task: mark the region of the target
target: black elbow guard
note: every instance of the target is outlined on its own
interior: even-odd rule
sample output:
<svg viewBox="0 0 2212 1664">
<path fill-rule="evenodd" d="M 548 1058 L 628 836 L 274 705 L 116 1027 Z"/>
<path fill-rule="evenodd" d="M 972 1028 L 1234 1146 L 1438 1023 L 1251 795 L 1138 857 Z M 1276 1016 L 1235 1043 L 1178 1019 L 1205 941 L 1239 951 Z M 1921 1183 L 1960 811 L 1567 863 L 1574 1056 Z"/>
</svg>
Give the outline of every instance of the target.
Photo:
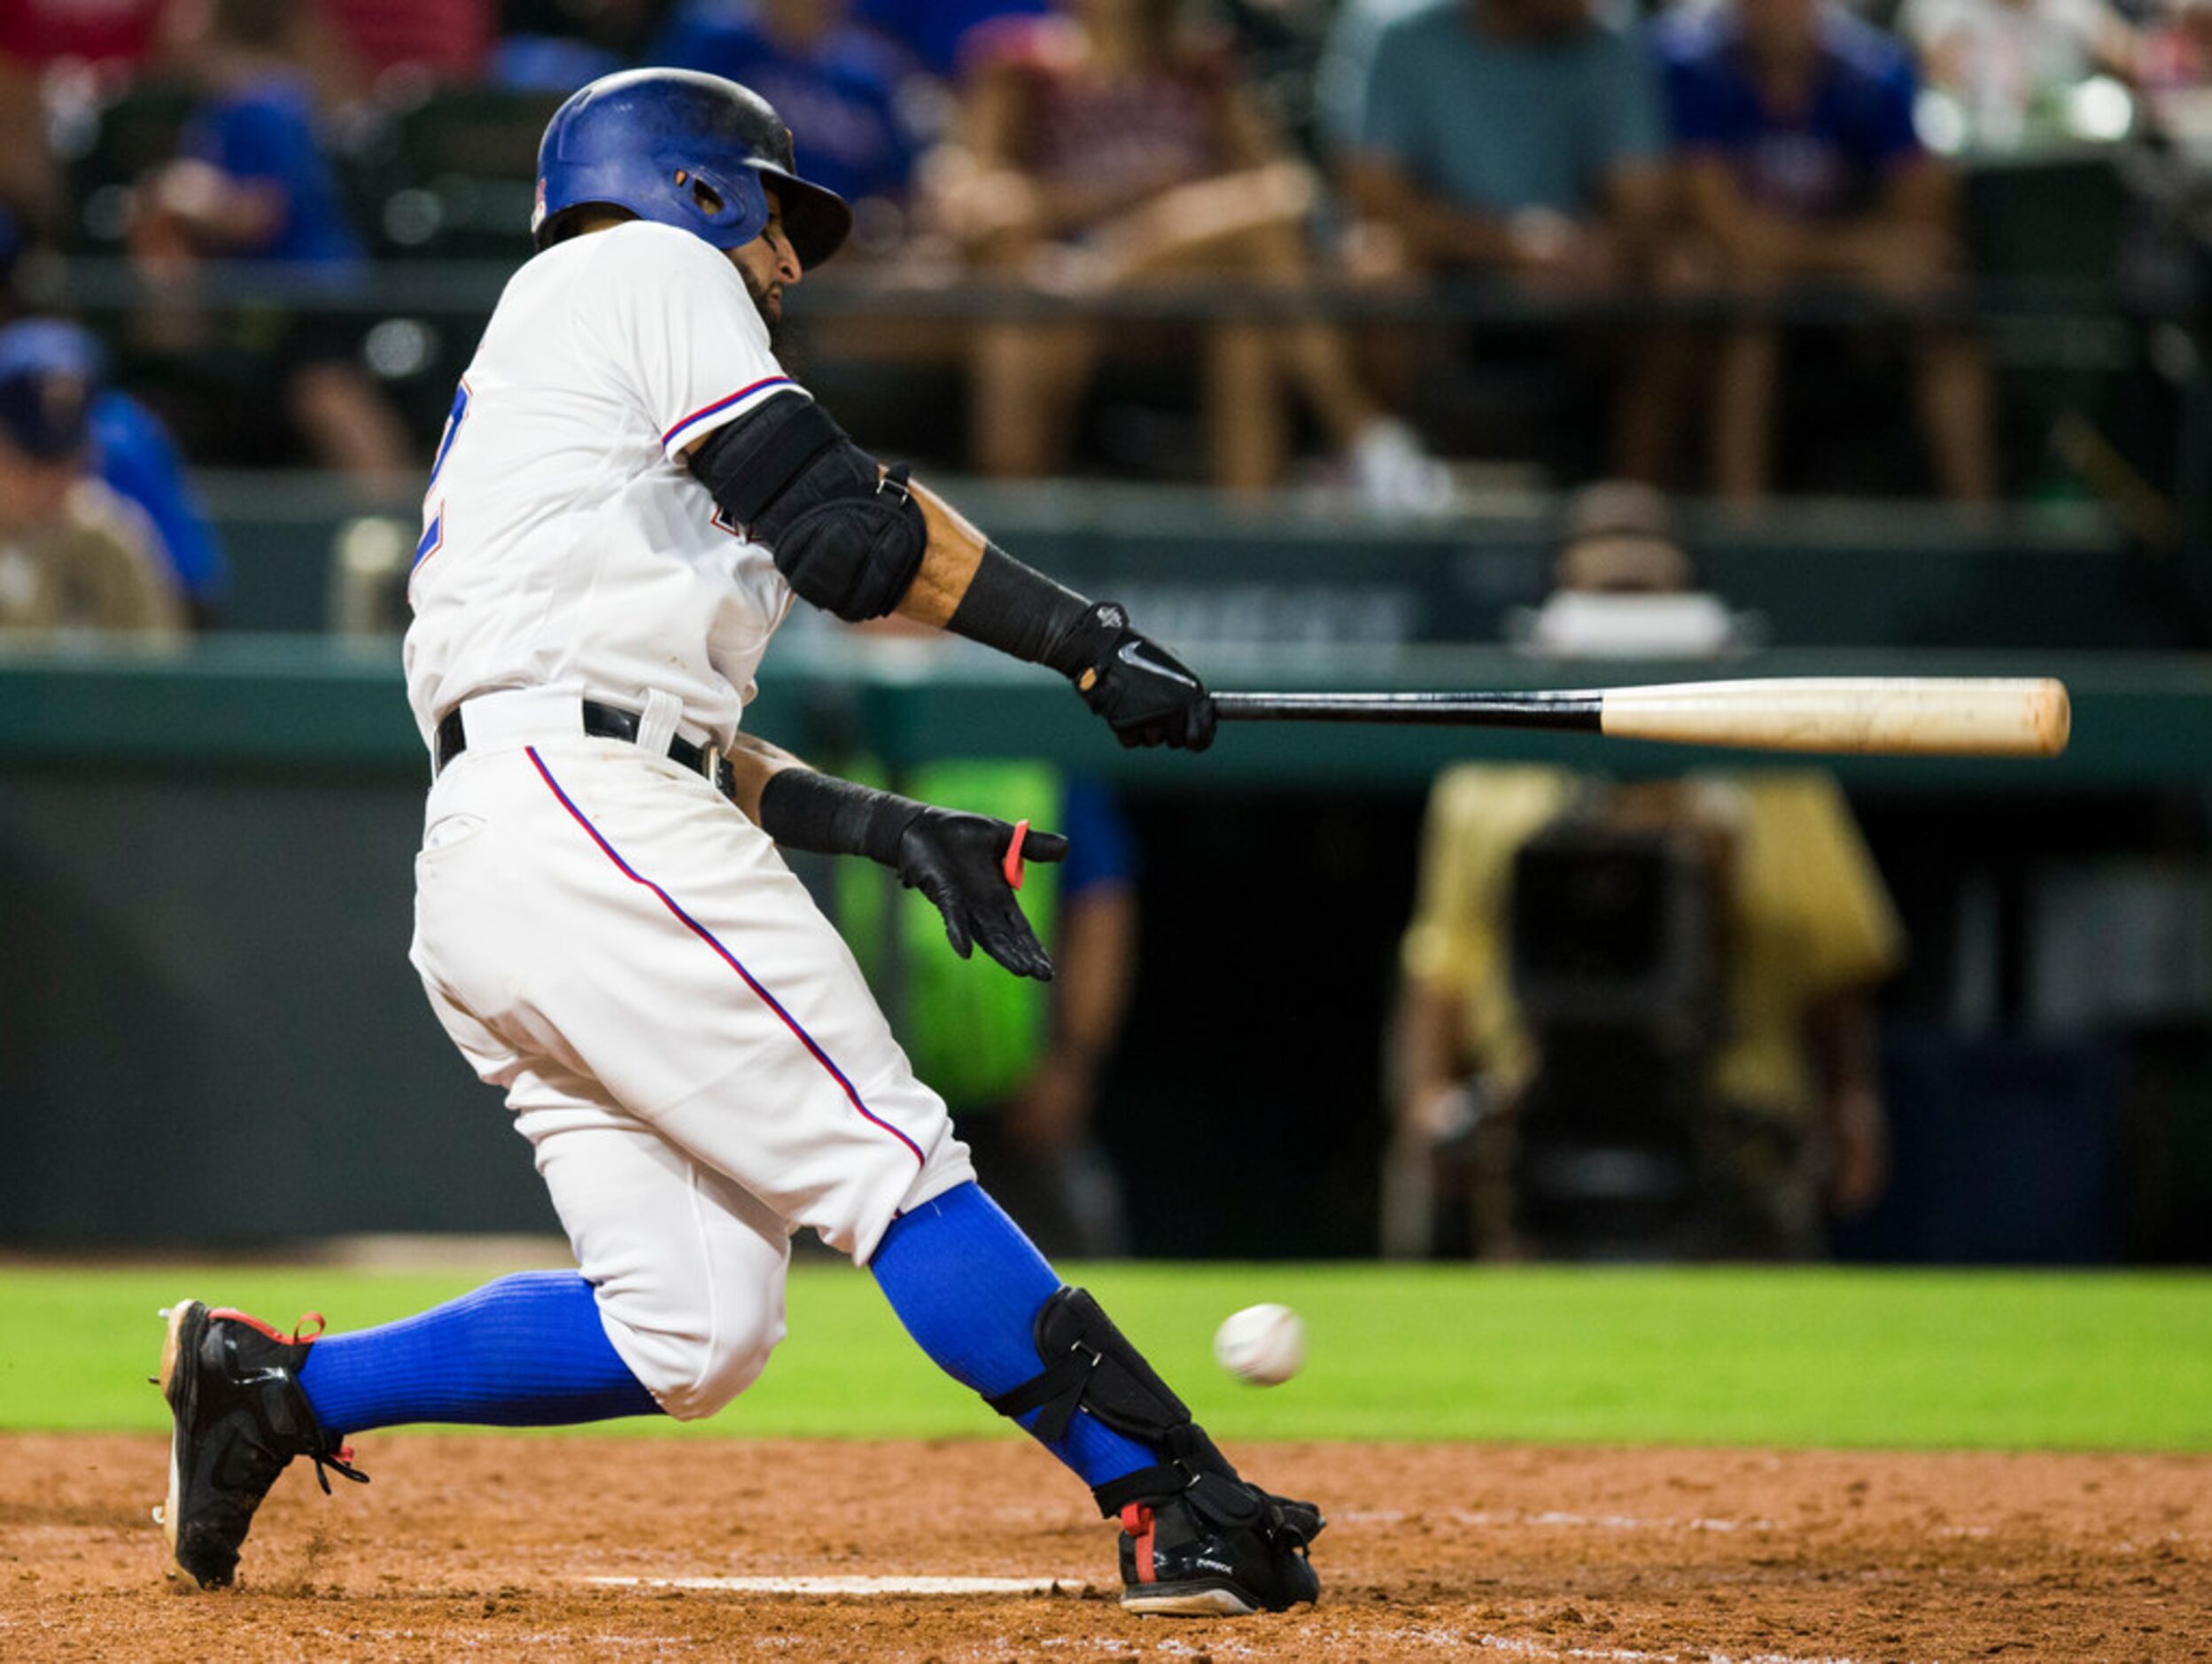
<svg viewBox="0 0 2212 1664">
<path fill-rule="evenodd" d="M 799 597 L 850 622 L 889 614 L 904 596 L 926 556 L 927 523 L 906 487 L 904 464 L 884 474 L 812 399 L 781 394 L 717 432 L 690 456 L 689 465 L 730 517 L 772 552 L 776 564 Z"/>
<path fill-rule="evenodd" d="M 838 496 L 806 508 L 779 531 L 763 530 L 762 540 L 769 544 L 777 566 L 799 596 L 847 621 L 858 622 L 890 614 L 907 592 L 926 556 L 927 525 L 905 486 L 909 469 L 901 463 L 874 481 L 869 495 Z"/>
</svg>

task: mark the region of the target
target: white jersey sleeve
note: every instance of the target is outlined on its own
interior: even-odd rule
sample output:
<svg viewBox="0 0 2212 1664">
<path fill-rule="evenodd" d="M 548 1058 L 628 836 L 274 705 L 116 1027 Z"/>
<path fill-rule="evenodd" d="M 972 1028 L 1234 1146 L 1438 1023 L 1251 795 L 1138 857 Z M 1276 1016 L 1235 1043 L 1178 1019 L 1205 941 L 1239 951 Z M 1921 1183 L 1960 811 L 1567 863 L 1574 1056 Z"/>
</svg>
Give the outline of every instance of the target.
<svg viewBox="0 0 2212 1664">
<path fill-rule="evenodd" d="M 800 391 L 774 358 L 766 325 L 738 271 L 726 255 L 694 236 L 671 229 L 659 236 L 629 234 L 609 238 L 594 266 L 594 276 L 605 284 L 604 308 L 587 315 L 586 324 L 608 362 L 630 377 L 671 460 L 679 459 L 684 448 L 779 393 Z"/>
</svg>

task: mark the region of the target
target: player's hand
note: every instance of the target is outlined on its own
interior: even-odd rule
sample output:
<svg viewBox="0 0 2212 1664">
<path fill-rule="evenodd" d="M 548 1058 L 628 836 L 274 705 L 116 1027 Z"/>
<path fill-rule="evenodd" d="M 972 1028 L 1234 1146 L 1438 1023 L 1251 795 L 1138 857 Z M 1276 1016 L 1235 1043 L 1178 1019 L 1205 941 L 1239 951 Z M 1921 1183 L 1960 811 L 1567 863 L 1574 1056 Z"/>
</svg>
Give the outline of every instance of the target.
<svg viewBox="0 0 2212 1664">
<path fill-rule="evenodd" d="M 1202 752 L 1212 742 L 1216 720 L 1213 700 L 1197 674 L 1129 626 L 1127 615 L 1115 603 L 1094 603 L 1073 634 L 1071 645 L 1087 668 L 1074 678 L 1085 704 L 1106 720 L 1125 747 L 1163 745 Z"/>
<path fill-rule="evenodd" d="M 990 958 L 1016 975 L 1049 982 L 1054 974 L 1052 962 L 1017 903 L 1004 867 L 1016 829 L 1007 822 L 981 815 L 929 806 L 915 816 L 899 836 L 896 870 L 905 886 L 918 890 L 941 911 L 952 949 L 965 960 L 978 944 Z M 1030 831 L 1021 851 L 1026 860 L 1056 862 L 1064 859 L 1069 844 L 1062 835 Z"/>
</svg>

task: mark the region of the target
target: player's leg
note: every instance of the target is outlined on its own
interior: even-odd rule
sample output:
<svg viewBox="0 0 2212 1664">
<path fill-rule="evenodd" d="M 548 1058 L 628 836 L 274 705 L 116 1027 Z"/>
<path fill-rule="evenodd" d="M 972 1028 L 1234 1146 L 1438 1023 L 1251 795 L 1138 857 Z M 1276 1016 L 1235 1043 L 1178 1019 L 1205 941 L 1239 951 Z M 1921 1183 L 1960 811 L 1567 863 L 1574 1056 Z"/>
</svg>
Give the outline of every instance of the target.
<svg viewBox="0 0 2212 1664">
<path fill-rule="evenodd" d="M 911 1336 L 948 1372 L 1017 1422 L 1089 1484 L 1104 1516 L 1120 1520 L 1125 1606 L 1140 1613 L 1236 1616 L 1316 1599 L 1319 1582 L 1306 1559 L 1306 1547 L 1324 1523 L 1314 1505 L 1276 1497 L 1241 1479 L 1174 1394 L 1083 1290 L 1067 1287 L 1010 1218 L 972 1181 L 911 1207 L 884 1232 L 871 1268 Z"/>
<path fill-rule="evenodd" d="M 505 1426 L 555 1425 L 667 1412 L 684 1417 L 709 1414 L 757 1378 L 783 1331 L 782 1290 L 789 1243 L 780 1221 L 754 1199 L 578 1082 L 522 1071 L 509 1092 L 520 1130 L 530 1139 L 581 1269 L 514 1273 L 424 1313 L 369 1329 L 315 1337 L 282 1336 L 252 1317 L 187 1301 L 174 1306 L 161 1380 L 176 1415 L 170 1495 L 162 1514 L 179 1567 L 206 1587 L 228 1584 L 258 1503 L 295 1455 L 356 1478 L 345 1437 L 374 1427 L 426 1421 Z"/>
<path fill-rule="evenodd" d="M 1781 338 L 1775 325 L 1756 323 L 1734 326 L 1724 332 L 1714 365 L 1709 429 L 1713 494 L 1727 502 L 1744 505 L 1762 501 L 1771 490 L 1781 359 Z"/>
<path fill-rule="evenodd" d="M 310 1352 L 299 1380 L 322 1427 L 336 1434 L 430 1420 L 479 1425 L 547 1426 L 664 1412 L 687 1419 L 712 1413 L 757 1378 L 784 1332 L 782 1291 L 789 1244 L 782 1223 L 755 1199 L 597 1094 L 588 1081 L 547 1082 L 533 1076 L 517 1082 L 508 1096 L 570 1241 L 578 1270 L 514 1273 L 428 1312 L 376 1328 L 324 1337 Z"/>
<path fill-rule="evenodd" d="M 1064 468 L 1083 395 L 1098 360 L 1100 344 L 1097 329 L 1078 323 L 983 323 L 976 327 L 971 348 L 971 452 L 978 470 L 990 478 L 1036 478 Z"/>
<path fill-rule="evenodd" d="M 1289 414 L 1276 370 L 1277 355 L 1271 330 L 1257 324 L 1228 323 L 1207 326 L 1202 334 L 1205 422 L 1213 484 L 1225 490 L 1255 494 L 1274 486 L 1291 447 Z"/>
<path fill-rule="evenodd" d="M 1912 341 L 1916 399 L 1939 490 L 1947 501 L 1983 504 L 1997 498 L 1999 485 L 1995 442 L 1994 388 L 1988 355 L 1981 341 L 1960 330 L 1931 330 L 1918 332 Z"/>
</svg>

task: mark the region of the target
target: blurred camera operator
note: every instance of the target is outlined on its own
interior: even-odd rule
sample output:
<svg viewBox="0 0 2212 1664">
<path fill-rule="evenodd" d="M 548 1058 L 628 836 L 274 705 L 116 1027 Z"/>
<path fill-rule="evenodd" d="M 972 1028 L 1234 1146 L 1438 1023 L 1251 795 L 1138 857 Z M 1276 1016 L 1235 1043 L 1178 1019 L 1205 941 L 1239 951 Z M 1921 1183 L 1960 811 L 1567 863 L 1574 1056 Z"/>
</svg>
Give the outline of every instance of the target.
<svg viewBox="0 0 2212 1664">
<path fill-rule="evenodd" d="M 1902 961 L 1902 929 L 1840 791 L 1827 774 L 1794 768 L 1624 783 L 1548 766 L 1465 765 L 1437 779 L 1424 828 L 1416 914 L 1401 950 L 1404 986 L 1389 1059 L 1394 1122 L 1385 1194 L 1385 1248 L 1401 1255 L 1430 1251 L 1439 1188 L 1463 1186 L 1480 1252 L 1695 1257 L 1802 1257 L 1820 1250 L 1823 1218 L 1862 1210 L 1883 1187 L 1886 1157 L 1872 992 Z M 1583 496 L 1557 556 L 1561 586 L 1628 595 L 1679 589 L 1688 570 L 1655 494 L 1613 484 Z"/>
</svg>

